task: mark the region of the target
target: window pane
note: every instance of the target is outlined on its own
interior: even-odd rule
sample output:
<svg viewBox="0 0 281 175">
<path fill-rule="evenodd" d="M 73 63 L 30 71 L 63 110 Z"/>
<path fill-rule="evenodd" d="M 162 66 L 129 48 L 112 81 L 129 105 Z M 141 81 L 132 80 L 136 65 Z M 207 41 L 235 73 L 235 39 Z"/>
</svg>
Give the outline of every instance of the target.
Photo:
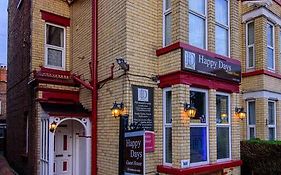
<svg viewBox="0 0 281 175">
<path fill-rule="evenodd" d="M 171 9 L 171 0 L 165 0 L 166 5 L 166 9 L 167 11 L 170 7 Z"/>
<path fill-rule="evenodd" d="M 192 14 L 189 14 L 189 43 L 194 46 L 204 49 L 205 49 L 205 20 L 199 17 Z"/>
<path fill-rule="evenodd" d="M 249 123 L 249 125 L 255 125 L 256 123 L 256 118 L 255 114 L 256 116 L 255 111 L 255 103 L 253 100 L 252 102 L 248 102 L 248 109 L 249 107 L 248 111 Z"/>
<path fill-rule="evenodd" d="M 273 26 L 269 24 L 267 24 L 267 44 L 268 46 L 272 46 L 273 48 Z"/>
<path fill-rule="evenodd" d="M 228 26 L 228 0 L 216 0 L 215 3 L 215 11 L 216 21 L 220 23 L 221 24 Z"/>
<path fill-rule="evenodd" d="M 254 22 L 252 22 L 248 24 L 248 45 L 254 44 Z"/>
<path fill-rule="evenodd" d="M 255 137 L 255 128 L 251 127 L 250 130 L 250 139 L 254 139 Z"/>
<path fill-rule="evenodd" d="M 63 51 L 59 50 L 48 48 L 48 53 L 47 57 L 48 55 L 47 64 L 50 65 L 55 66 L 62 67 L 62 52 Z"/>
<path fill-rule="evenodd" d="M 216 42 L 215 40 L 216 48 L 216 53 L 219 54 L 226 56 L 228 56 L 228 30 L 225 29 L 221 27 L 217 26 L 216 27 L 216 34 L 215 32 L 216 38 Z"/>
<path fill-rule="evenodd" d="M 269 140 L 275 140 L 275 128 L 269 128 Z"/>
<path fill-rule="evenodd" d="M 195 117 L 191 119 L 191 122 L 196 123 L 206 123 L 206 96 L 204 92 L 190 91 L 190 101 L 193 106 L 194 104 L 194 106 L 197 110 Z"/>
<path fill-rule="evenodd" d="M 205 15 L 205 0 L 189 0 L 189 9 L 203 15 Z"/>
<path fill-rule="evenodd" d="M 268 68 L 274 69 L 274 53 L 273 49 L 269 48 L 267 48 L 267 64 Z"/>
<path fill-rule="evenodd" d="M 230 144 L 229 140 L 230 142 L 229 135 L 229 128 L 227 127 L 217 127 L 217 159 L 221 159 L 230 158 Z"/>
<path fill-rule="evenodd" d="M 228 116 L 229 114 L 228 107 L 229 109 L 228 104 L 228 96 L 218 95 L 216 95 L 216 122 L 219 123 L 229 123 L 229 116 Z"/>
<path fill-rule="evenodd" d="M 198 162 L 207 161 L 207 138 L 206 127 L 191 127 L 190 130 L 190 162 L 193 163 Z"/>
<path fill-rule="evenodd" d="M 165 45 L 167 45 L 171 43 L 171 13 L 170 13 L 166 15 L 165 16 Z"/>
<path fill-rule="evenodd" d="M 271 125 L 275 125 L 275 107 L 274 102 L 268 102 L 268 124 Z"/>
<path fill-rule="evenodd" d="M 171 95 L 171 91 L 167 91 L 166 94 L 166 123 L 172 123 L 172 105 L 171 100 L 172 102 Z"/>
<path fill-rule="evenodd" d="M 61 28 L 49 25 L 47 25 L 47 34 L 46 32 L 47 44 L 48 44 L 60 47 L 64 47 L 63 45 L 64 41 L 64 38 L 63 29 Z"/>
<path fill-rule="evenodd" d="M 168 163 L 172 163 L 172 128 L 165 128 L 165 149 L 166 147 L 165 152 L 165 162 Z"/>
<path fill-rule="evenodd" d="M 248 67 L 253 67 L 254 65 L 254 48 L 252 47 L 248 47 Z"/>
</svg>

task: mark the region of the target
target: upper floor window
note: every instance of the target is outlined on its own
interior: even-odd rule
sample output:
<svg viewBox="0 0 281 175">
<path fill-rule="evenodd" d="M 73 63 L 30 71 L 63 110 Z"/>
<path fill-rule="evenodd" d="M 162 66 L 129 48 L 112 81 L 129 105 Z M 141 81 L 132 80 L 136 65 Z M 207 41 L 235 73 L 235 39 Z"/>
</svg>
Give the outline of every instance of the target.
<svg viewBox="0 0 281 175">
<path fill-rule="evenodd" d="M 247 114 L 248 118 L 247 123 L 247 133 L 248 139 L 256 138 L 256 116 L 255 105 L 255 101 L 248 101 L 247 104 Z"/>
<path fill-rule="evenodd" d="M 64 69 L 65 65 L 65 28 L 57 25 L 51 24 L 46 24 L 46 28 L 45 51 L 45 65 L 48 67 L 62 69 Z"/>
<path fill-rule="evenodd" d="M 207 24 L 206 20 L 207 12 L 206 8 L 207 6 L 206 0 L 189 0 L 189 44 L 204 49 L 206 49 L 207 45 Z"/>
<path fill-rule="evenodd" d="M 215 19 L 216 23 L 215 30 L 215 45 L 216 53 L 226 56 L 230 55 L 229 54 L 229 0 L 215 0 Z"/>
<path fill-rule="evenodd" d="M 266 29 L 267 33 L 267 68 L 273 70 L 275 70 L 275 66 L 274 51 L 274 28 L 273 24 L 269 23 L 267 23 L 267 31 Z"/>
<path fill-rule="evenodd" d="M 254 22 L 252 21 L 253 22 L 248 22 L 246 25 L 246 65 L 247 69 L 252 68 L 256 67 L 255 66 L 255 52 L 254 33 L 255 35 L 254 30 Z"/>
<path fill-rule="evenodd" d="M 170 44 L 171 42 L 171 18 L 172 14 L 171 9 L 171 0 L 164 0 L 163 3 L 163 31 L 164 29 L 163 34 L 163 45 L 166 46 Z"/>
</svg>

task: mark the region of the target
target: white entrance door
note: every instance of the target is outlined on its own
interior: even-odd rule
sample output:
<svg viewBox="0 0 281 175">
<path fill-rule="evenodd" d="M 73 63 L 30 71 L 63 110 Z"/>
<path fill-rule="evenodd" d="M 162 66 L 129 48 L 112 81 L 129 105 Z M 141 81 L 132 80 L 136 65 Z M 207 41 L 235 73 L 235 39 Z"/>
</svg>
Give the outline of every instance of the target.
<svg viewBox="0 0 281 175">
<path fill-rule="evenodd" d="M 72 139 L 73 141 L 73 136 L 72 127 L 69 125 L 59 125 L 56 130 L 55 133 L 55 137 L 54 142 L 55 140 L 54 147 L 54 167 L 53 169 L 54 175 L 72 175 L 73 167 L 72 168 L 73 156 L 73 147 L 72 149 L 73 144 Z"/>
</svg>

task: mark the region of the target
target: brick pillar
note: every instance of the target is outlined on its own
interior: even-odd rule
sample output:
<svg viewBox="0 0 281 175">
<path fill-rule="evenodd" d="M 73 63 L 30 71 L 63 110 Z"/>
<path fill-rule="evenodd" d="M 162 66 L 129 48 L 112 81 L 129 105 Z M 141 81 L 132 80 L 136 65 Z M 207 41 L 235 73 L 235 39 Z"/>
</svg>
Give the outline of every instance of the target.
<svg viewBox="0 0 281 175">
<path fill-rule="evenodd" d="M 209 101 L 208 105 L 209 111 L 209 151 L 210 159 L 209 157 L 210 163 L 215 163 L 217 160 L 217 146 L 216 129 L 216 90 L 212 89 L 210 89 L 209 92 L 208 101 Z"/>
<path fill-rule="evenodd" d="M 237 107 L 241 107 L 240 99 L 241 99 L 239 94 L 235 93 L 234 93 L 232 94 L 231 95 L 231 145 L 232 143 L 231 155 L 233 160 L 239 160 L 240 158 L 240 128 L 240 123 L 246 121 L 246 119 L 245 118 L 242 122 L 238 117 L 235 116 L 235 108 Z M 245 106 L 244 109 L 246 110 Z"/>
<path fill-rule="evenodd" d="M 279 25 L 275 25 L 275 63 L 276 71 L 277 73 L 281 73 L 281 68 L 279 63 L 281 62 L 280 53 L 281 53 L 280 48 L 281 47 L 279 43 L 281 43 L 280 38 L 281 38 L 280 34 L 281 30 L 279 29 L 281 29 Z"/>
<path fill-rule="evenodd" d="M 279 101 L 277 101 L 276 104 L 276 139 L 279 140 L 281 139 L 281 117 L 280 119 L 281 113 L 281 102 Z"/>
<path fill-rule="evenodd" d="M 266 50 L 267 42 L 266 43 L 267 39 L 266 29 L 267 19 L 264 17 L 260 17 L 255 19 L 255 51 L 256 57 L 255 55 L 256 61 L 256 66 L 255 66 L 257 70 L 262 69 L 267 69 L 267 48 Z"/>
<path fill-rule="evenodd" d="M 256 133 L 256 137 L 262 139 L 267 139 L 267 130 L 266 121 L 268 113 L 268 108 L 267 99 L 263 98 L 260 98 L 256 100 Z"/>
<path fill-rule="evenodd" d="M 215 52 L 215 0 L 209 0 L 207 1 L 208 9 L 208 13 L 207 17 L 208 25 L 207 23 L 208 29 L 208 36 L 207 34 L 208 38 L 208 50 L 212 52 Z"/>
<path fill-rule="evenodd" d="M 181 164 L 181 160 L 185 160 L 190 159 L 190 154 L 189 156 L 190 148 L 190 140 L 189 125 L 190 121 L 189 119 L 184 117 L 183 114 L 183 105 L 185 102 L 189 103 L 189 86 L 187 85 L 180 84 L 178 85 L 173 85 L 172 88 L 172 141 L 172 151 L 173 149 L 172 161 L 173 167 L 175 167 L 179 168 Z"/>
</svg>

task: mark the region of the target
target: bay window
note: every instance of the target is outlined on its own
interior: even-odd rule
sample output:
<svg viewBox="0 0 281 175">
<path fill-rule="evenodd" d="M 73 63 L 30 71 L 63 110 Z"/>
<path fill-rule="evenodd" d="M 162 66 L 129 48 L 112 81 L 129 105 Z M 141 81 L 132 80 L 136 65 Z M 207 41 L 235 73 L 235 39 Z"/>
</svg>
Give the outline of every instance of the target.
<svg viewBox="0 0 281 175">
<path fill-rule="evenodd" d="M 171 0 L 164 0 L 163 3 L 163 45 L 166 46 L 170 44 L 171 42 L 171 18 L 172 14 L 171 9 Z"/>
<path fill-rule="evenodd" d="M 256 116 L 255 105 L 255 101 L 252 100 L 247 102 L 247 114 L 248 118 L 247 123 L 247 135 L 248 139 L 256 138 Z"/>
<path fill-rule="evenodd" d="M 197 110 L 195 117 L 191 119 L 190 124 L 190 160 L 191 166 L 194 165 L 198 165 L 206 163 L 209 161 L 209 155 L 208 128 L 208 96 L 207 91 L 199 89 L 191 89 L 190 94 L 190 102 Z"/>
<path fill-rule="evenodd" d="M 220 54 L 225 56 L 229 56 L 229 27 L 229 0 L 215 0 L 215 19 L 216 23 L 215 30 L 215 49 L 217 54 Z"/>
<path fill-rule="evenodd" d="M 65 28 L 57 25 L 51 24 L 46 24 L 46 30 L 45 49 L 45 65 L 48 67 L 62 69 L 64 68 L 65 60 Z"/>
<path fill-rule="evenodd" d="M 271 70 L 275 70 L 275 64 L 274 47 L 274 28 L 273 24 L 269 23 L 267 23 L 267 31 L 266 29 L 267 33 L 267 68 Z"/>
<path fill-rule="evenodd" d="M 230 153 L 231 146 L 230 121 L 230 99 L 228 94 L 221 93 L 217 93 L 216 98 L 216 112 L 217 138 L 217 160 L 220 161 L 230 159 Z"/>
<path fill-rule="evenodd" d="M 163 148 L 164 146 L 163 153 L 164 164 L 172 165 L 172 93 L 170 88 L 166 88 L 168 89 L 164 89 L 163 94 L 163 121 L 164 125 L 163 134 L 164 138 L 163 139 Z"/>
<path fill-rule="evenodd" d="M 255 35 L 254 30 L 254 23 L 253 21 L 246 23 L 246 65 L 247 69 L 252 68 L 256 67 L 255 66 L 255 52 L 254 33 Z"/>
<path fill-rule="evenodd" d="M 275 101 L 273 101 L 269 100 L 268 103 L 268 117 L 267 121 L 268 131 L 268 140 L 275 140 L 276 138 L 276 106 Z"/>
<path fill-rule="evenodd" d="M 207 37 L 207 24 L 206 20 L 207 8 L 207 1 L 205 0 L 189 0 L 189 44 L 194 45 L 192 46 L 198 47 L 204 49 L 206 49 Z"/>
</svg>

